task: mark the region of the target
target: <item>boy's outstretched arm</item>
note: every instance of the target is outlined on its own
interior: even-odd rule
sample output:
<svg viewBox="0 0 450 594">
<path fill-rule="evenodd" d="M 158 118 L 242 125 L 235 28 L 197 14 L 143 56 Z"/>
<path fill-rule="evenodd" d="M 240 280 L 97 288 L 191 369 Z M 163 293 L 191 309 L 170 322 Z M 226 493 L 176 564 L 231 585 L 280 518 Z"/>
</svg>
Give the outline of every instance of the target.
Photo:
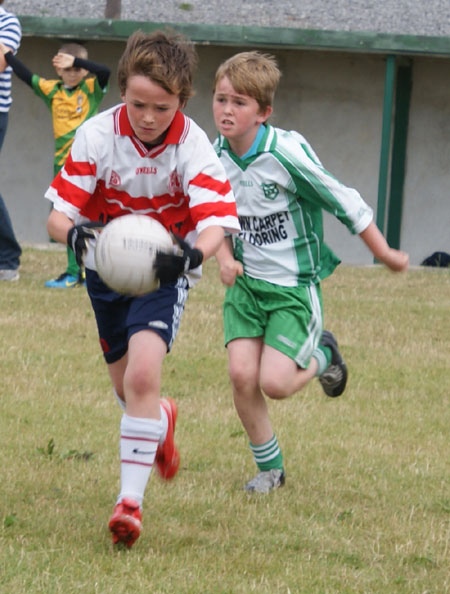
<svg viewBox="0 0 450 594">
<path fill-rule="evenodd" d="M 226 237 L 216 254 L 216 258 L 220 268 L 220 278 L 222 283 L 228 286 L 232 286 L 235 282 L 236 276 L 241 276 L 243 273 L 243 267 L 240 261 L 235 260 L 233 254 L 232 241 L 230 237 Z"/>
<path fill-rule="evenodd" d="M 203 261 L 204 261 L 215 255 L 223 241 L 224 237 L 224 231 L 222 227 L 217 225 L 213 225 L 204 229 L 204 230 L 199 233 L 195 246 L 196 249 L 200 249 L 203 254 Z"/>
<path fill-rule="evenodd" d="M 392 248 L 388 244 L 386 240 L 374 222 L 371 222 L 367 228 L 362 233 L 361 231 L 360 236 L 366 244 L 373 254 L 375 258 L 381 262 L 391 270 L 395 272 L 405 271 L 408 267 L 409 263 L 409 255 L 405 252 Z"/>
</svg>

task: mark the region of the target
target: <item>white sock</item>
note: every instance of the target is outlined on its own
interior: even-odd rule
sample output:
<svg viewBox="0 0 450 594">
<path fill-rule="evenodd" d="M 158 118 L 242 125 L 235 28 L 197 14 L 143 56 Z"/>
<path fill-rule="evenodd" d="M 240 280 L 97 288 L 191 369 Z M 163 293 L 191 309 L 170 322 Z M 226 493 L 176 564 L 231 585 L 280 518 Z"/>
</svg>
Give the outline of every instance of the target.
<svg viewBox="0 0 450 594">
<path fill-rule="evenodd" d="M 316 360 L 318 364 L 318 368 L 316 372 L 315 376 L 318 377 L 327 369 L 329 364 L 328 363 L 325 355 L 322 350 L 321 351 L 318 347 L 317 349 L 315 349 L 312 355 Z"/>
<path fill-rule="evenodd" d="M 125 401 L 120 398 L 115 388 L 113 388 L 113 392 L 116 399 L 118 403 L 122 410 L 123 411 L 125 412 L 126 409 L 126 405 Z"/>
<path fill-rule="evenodd" d="M 135 500 L 142 506 L 146 486 L 149 479 L 163 428 L 163 424 L 160 420 L 131 417 L 124 413 L 121 422 L 120 453 L 121 459 L 121 489 L 118 502 L 125 497 L 129 497 Z"/>
</svg>

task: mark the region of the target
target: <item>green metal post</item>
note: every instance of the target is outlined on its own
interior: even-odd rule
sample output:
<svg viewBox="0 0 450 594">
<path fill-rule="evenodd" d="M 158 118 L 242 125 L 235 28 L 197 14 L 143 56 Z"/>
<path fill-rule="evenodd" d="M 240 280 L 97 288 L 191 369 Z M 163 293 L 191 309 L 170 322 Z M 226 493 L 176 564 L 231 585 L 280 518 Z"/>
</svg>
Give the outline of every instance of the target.
<svg viewBox="0 0 450 594">
<path fill-rule="evenodd" d="M 400 242 L 401 224 L 403 205 L 403 195 L 405 175 L 405 169 L 407 146 L 407 139 L 412 81 L 412 68 L 409 60 L 407 63 L 399 65 L 397 72 L 394 133 L 393 138 L 391 169 L 391 180 L 389 198 L 388 218 L 387 225 L 387 239 L 389 244 L 396 249 L 400 249 Z"/>
<path fill-rule="evenodd" d="M 379 173 L 379 179 L 377 209 L 376 223 L 381 232 L 384 233 L 387 189 L 389 170 L 391 139 L 392 111 L 394 92 L 394 86 L 396 70 L 396 55 L 388 55 L 386 63 L 383 114 L 380 162 Z"/>
</svg>

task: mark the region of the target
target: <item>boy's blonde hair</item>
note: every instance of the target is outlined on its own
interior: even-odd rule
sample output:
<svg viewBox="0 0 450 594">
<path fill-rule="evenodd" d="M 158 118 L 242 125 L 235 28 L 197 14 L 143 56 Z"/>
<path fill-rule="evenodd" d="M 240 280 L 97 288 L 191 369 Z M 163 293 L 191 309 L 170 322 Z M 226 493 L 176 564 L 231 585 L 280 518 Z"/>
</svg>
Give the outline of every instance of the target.
<svg viewBox="0 0 450 594">
<path fill-rule="evenodd" d="M 58 51 L 61 53 L 65 53 L 81 59 L 88 59 L 88 52 L 86 48 L 82 45 L 77 43 L 71 42 L 73 43 L 66 43 L 61 46 Z"/>
<path fill-rule="evenodd" d="M 281 74 L 274 56 L 267 54 L 262 54 L 257 51 L 241 52 L 231 57 L 220 65 L 215 75 L 214 90 L 222 78 L 226 76 L 230 81 L 236 93 L 249 96 L 256 99 L 262 111 L 273 104 L 275 92 L 280 80 Z"/>
<path fill-rule="evenodd" d="M 121 94 L 125 94 L 128 78 L 134 75 L 141 75 L 149 78 L 169 93 L 178 96 L 183 106 L 193 94 L 193 76 L 197 60 L 197 55 L 192 43 L 176 33 L 166 33 L 159 31 L 149 34 L 139 31 L 129 37 L 124 53 L 118 63 L 118 83 Z"/>
</svg>

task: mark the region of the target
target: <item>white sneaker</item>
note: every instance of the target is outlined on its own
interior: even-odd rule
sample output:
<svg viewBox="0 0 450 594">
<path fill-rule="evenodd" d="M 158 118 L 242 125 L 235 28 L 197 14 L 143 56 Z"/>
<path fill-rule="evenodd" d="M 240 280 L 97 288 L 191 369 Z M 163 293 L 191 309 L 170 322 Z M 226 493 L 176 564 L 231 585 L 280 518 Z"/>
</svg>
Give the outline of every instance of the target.
<svg viewBox="0 0 450 594">
<path fill-rule="evenodd" d="M 0 281 L 15 281 L 19 280 L 19 273 L 17 269 L 1 269 L 0 272 Z"/>
<path fill-rule="evenodd" d="M 285 482 L 285 474 L 283 470 L 279 469 L 273 469 L 261 472 L 244 486 L 244 490 L 254 492 L 266 494 L 272 490 L 283 486 Z"/>
</svg>

